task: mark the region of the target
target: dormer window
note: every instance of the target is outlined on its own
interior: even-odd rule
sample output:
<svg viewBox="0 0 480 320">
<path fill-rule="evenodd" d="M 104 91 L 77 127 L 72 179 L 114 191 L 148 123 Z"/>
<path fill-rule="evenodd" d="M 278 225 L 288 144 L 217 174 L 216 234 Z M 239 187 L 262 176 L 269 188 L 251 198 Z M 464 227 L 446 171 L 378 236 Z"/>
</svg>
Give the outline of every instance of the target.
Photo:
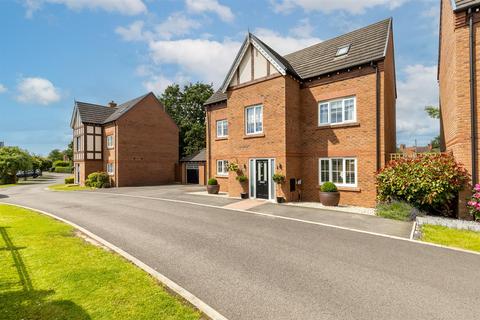
<svg viewBox="0 0 480 320">
<path fill-rule="evenodd" d="M 339 47 L 337 50 L 336 57 L 344 56 L 344 55 L 348 54 L 348 53 L 350 49 L 351 45 L 344 45 L 346 46 Z"/>
</svg>

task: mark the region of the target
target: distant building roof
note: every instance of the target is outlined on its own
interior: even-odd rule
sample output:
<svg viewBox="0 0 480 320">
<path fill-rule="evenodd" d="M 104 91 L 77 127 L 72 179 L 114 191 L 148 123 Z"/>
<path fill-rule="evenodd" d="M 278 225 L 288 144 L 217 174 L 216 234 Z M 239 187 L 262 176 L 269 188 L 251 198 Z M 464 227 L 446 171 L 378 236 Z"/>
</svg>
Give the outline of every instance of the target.
<svg viewBox="0 0 480 320">
<path fill-rule="evenodd" d="M 286 55 L 282 56 L 254 35 L 250 33 L 242 46 L 243 49 L 248 41 L 253 41 L 260 45 L 270 57 L 288 73 L 297 78 L 304 80 L 322 75 L 375 61 L 381 60 L 385 57 L 388 43 L 388 39 L 392 25 L 392 17 L 365 27 Z M 234 67 L 239 61 L 235 61 L 221 89 L 213 94 L 204 104 L 208 105 L 225 101 L 227 97 L 225 90 L 230 73 L 235 72 Z M 348 47 L 346 54 L 338 55 L 338 49 Z M 237 56 L 236 60 L 242 57 Z"/>
<path fill-rule="evenodd" d="M 204 148 L 197 153 L 192 155 L 183 157 L 180 161 L 183 162 L 205 162 L 206 160 L 206 149 Z"/>
</svg>

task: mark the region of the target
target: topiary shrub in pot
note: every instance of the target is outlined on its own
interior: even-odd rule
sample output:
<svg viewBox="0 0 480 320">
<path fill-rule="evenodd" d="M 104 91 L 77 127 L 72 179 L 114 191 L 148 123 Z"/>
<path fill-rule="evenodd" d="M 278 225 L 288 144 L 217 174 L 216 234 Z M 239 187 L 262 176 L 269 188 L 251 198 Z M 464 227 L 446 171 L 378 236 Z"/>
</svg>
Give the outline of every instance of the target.
<svg viewBox="0 0 480 320">
<path fill-rule="evenodd" d="M 242 173 L 236 177 L 236 180 L 239 181 L 242 186 L 243 191 L 240 195 L 241 199 L 247 199 L 248 197 L 248 192 L 246 192 L 247 186 L 248 177 Z"/>
<path fill-rule="evenodd" d="M 208 194 L 218 194 L 220 189 L 220 185 L 219 187 L 218 182 L 215 178 L 210 178 L 207 183 L 207 190 Z"/>
<path fill-rule="evenodd" d="M 335 184 L 331 182 L 326 182 L 321 185 L 319 193 L 320 201 L 324 206 L 338 206 L 340 198 L 340 194 Z"/>
<path fill-rule="evenodd" d="M 285 175 L 284 175 L 280 173 L 275 173 L 272 178 L 272 179 L 276 184 L 281 185 L 284 183 L 285 183 L 286 179 Z M 285 198 L 280 196 L 277 196 L 277 203 L 283 203 L 285 202 Z"/>
</svg>

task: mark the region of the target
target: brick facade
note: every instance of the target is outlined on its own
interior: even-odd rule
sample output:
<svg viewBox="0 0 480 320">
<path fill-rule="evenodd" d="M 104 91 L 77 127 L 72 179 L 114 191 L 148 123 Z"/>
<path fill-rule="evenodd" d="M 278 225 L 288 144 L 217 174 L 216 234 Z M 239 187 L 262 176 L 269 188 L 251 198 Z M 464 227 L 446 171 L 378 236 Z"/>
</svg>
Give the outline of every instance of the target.
<svg viewBox="0 0 480 320">
<path fill-rule="evenodd" d="M 376 196 L 375 173 L 377 169 L 377 76 L 375 65 L 366 65 L 336 73 L 310 82 L 302 82 L 291 76 L 277 75 L 266 79 L 228 88 L 228 101 L 207 106 L 207 174 L 218 179 L 222 191 L 228 191 L 230 196 L 238 196 L 247 189 L 236 180 L 237 174 L 232 172 L 226 177 L 216 176 L 216 160 L 223 160 L 238 163 L 241 170 L 249 177 L 249 158 L 275 158 L 275 171 L 285 175 L 287 182 L 281 186 L 276 186 L 276 196 L 282 196 L 288 201 L 294 201 L 300 198 L 304 201 L 319 201 L 318 191 L 319 185 L 319 158 L 328 157 L 353 157 L 357 159 L 357 187 L 353 188 L 346 187 L 340 188 L 341 196 L 341 204 L 371 207 L 375 206 Z M 395 71 L 393 55 L 393 35 L 390 35 L 385 60 L 378 62 L 379 92 L 379 131 L 380 161 L 382 166 L 388 159 L 388 154 L 395 151 L 396 146 L 395 119 Z M 356 122 L 343 125 L 318 126 L 318 106 L 320 101 L 356 96 Z M 254 105 L 263 105 L 263 134 L 250 136 L 245 135 L 245 108 Z M 228 139 L 216 139 L 216 120 L 228 119 Z M 290 179 L 301 180 L 303 184 L 294 192 L 290 192 Z"/>
<path fill-rule="evenodd" d="M 439 63 L 438 75 L 440 94 L 441 124 L 442 130 L 441 134 L 443 151 L 452 152 L 458 162 L 462 163 L 471 174 L 472 170 L 471 121 L 472 117 L 470 101 L 470 65 L 469 17 L 466 10 L 455 12 L 450 0 L 441 0 L 440 38 Z M 474 80 L 476 88 L 475 95 L 476 99 L 475 108 L 477 115 L 477 146 L 478 144 L 478 129 L 480 125 L 478 118 L 478 84 L 480 73 L 480 66 L 477 58 L 480 51 L 480 16 L 479 12 L 473 12 L 475 52 L 473 59 L 476 66 L 476 76 Z M 465 205 L 465 200 L 469 192 L 466 190 L 459 195 L 459 217 L 468 217 Z M 475 180 L 479 181 L 480 177 L 478 170 L 479 166 L 477 160 L 477 176 Z M 476 149 L 477 159 L 480 159 L 480 151 Z"/>
</svg>

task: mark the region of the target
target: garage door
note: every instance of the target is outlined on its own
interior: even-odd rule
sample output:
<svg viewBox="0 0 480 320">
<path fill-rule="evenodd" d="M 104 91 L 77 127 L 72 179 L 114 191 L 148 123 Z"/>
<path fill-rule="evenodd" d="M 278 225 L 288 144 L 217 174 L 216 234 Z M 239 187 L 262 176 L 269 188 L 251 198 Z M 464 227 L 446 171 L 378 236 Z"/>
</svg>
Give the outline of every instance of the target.
<svg viewBox="0 0 480 320">
<path fill-rule="evenodd" d="M 187 173 L 187 183 L 190 184 L 198 184 L 199 182 L 199 172 L 198 163 L 187 163 L 186 167 Z"/>
</svg>

